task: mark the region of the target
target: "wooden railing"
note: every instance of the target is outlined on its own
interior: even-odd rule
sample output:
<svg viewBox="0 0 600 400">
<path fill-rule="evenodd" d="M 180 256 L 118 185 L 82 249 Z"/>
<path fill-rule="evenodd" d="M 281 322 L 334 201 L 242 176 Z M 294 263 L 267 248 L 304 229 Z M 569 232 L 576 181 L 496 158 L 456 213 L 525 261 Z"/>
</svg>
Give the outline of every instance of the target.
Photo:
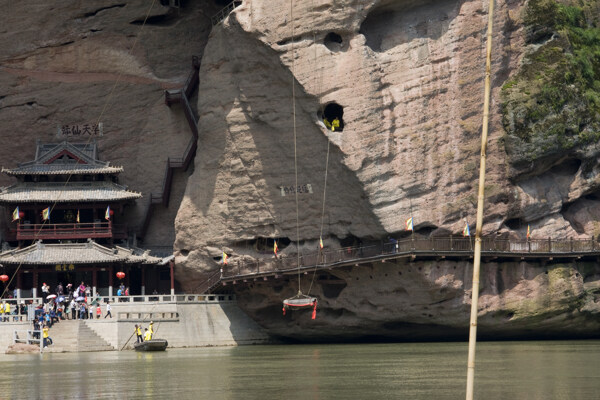
<svg viewBox="0 0 600 400">
<path fill-rule="evenodd" d="M 228 265 L 222 265 L 220 270 L 208 277 L 199 287 L 203 293 L 209 293 L 224 282 L 247 278 L 285 273 L 300 270 L 330 268 L 375 261 L 383 261 L 396 258 L 421 256 L 430 257 L 471 257 L 473 253 L 474 239 L 469 237 L 437 237 L 408 239 L 383 244 L 351 247 L 302 255 L 300 257 L 281 255 L 277 257 L 252 261 L 230 261 Z M 482 242 L 482 257 L 518 257 L 531 259 L 561 257 L 575 258 L 600 255 L 600 243 L 593 237 L 589 239 L 540 239 L 518 240 L 498 239 L 494 237 L 483 237 Z"/>
<path fill-rule="evenodd" d="M 235 8 L 242 4 L 242 0 L 234 0 L 212 17 L 211 18 L 212 25 L 214 26 L 218 24 L 224 20 Z"/>
<path fill-rule="evenodd" d="M 125 225 L 113 225 L 111 220 L 107 222 L 78 223 L 42 224 L 18 224 L 16 229 L 12 229 L 8 234 L 18 240 L 58 239 L 75 239 L 98 238 L 127 238 L 127 229 Z"/>
<path fill-rule="evenodd" d="M 199 77 L 200 59 L 196 56 L 192 56 L 192 69 L 181 89 L 169 90 L 165 90 L 165 104 L 170 107 L 171 105 L 179 103 L 183 105 L 184 113 L 191 131 L 192 136 L 181 158 L 168 158 L 166 164 L 165 172 L 162 187 L 162 191 L 158 193 L 150 193 L 149 200 L 145 215 L 139 234 L 142 239 L 145 236 L 150 222 L 154 205 L 162 204 L 164 207 L 168 207 L 172 186 L 173 173 L 175 169 L 187 170 L 193 159 L 197 150 L 198 130 L 196 117 L 190 104 L 188 99 L 193 93 L 199 82 Z"/>
</svg>

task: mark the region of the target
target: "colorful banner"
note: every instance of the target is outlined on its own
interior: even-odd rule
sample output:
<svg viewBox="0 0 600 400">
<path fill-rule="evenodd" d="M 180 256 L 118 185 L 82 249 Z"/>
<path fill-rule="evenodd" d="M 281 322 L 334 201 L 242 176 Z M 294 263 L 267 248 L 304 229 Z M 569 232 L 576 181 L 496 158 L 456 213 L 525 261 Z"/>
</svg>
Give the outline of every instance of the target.
<svg viewBox="0 0 600 400">
<path fill-rule="evenodd" d="M 470 230 L 469 225 L 467 222 L 463 230 L 463 236 L 465 237 L 469 236 L 470 238 Z"/>
<path fill-rule="evenodd" d="M 48 207 L 42 211 L 42 219 L 46 221 L 46 220 L 50 220 L 50 207 Z"/>
<path fill-rule="evenodd" d="M 406 227 L 406 231 L 413 231 L 413 217 L 411 217 L 407 219 L 405 223 Z"/>
</svg>

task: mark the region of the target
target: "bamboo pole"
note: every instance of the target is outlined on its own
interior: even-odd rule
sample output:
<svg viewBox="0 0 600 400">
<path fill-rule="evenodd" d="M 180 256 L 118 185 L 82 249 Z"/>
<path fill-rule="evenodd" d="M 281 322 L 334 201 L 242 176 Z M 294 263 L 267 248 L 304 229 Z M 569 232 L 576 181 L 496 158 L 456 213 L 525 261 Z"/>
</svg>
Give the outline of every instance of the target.
<svg viewBox="0 0 600 400">
<path fill-rule="evenodd" d="M 486 164 L 486 155 L 489 115 L 491 67 L 492 36 L 493 18 L 494 0 L 489 0 L 487 38 L 485 83 L 483 117 L 481 140 L 480 171 L 479 177 L 475 240 L 471 305 L 468 356 L 467 384 L 466 389 L 466 400 L 473 400 L 473 395 L 475 368 L 475 356 L 477 329 L 478 302 L 481 252 L 481 236 L 483 220 L 484 195 Z"/>
</svg>

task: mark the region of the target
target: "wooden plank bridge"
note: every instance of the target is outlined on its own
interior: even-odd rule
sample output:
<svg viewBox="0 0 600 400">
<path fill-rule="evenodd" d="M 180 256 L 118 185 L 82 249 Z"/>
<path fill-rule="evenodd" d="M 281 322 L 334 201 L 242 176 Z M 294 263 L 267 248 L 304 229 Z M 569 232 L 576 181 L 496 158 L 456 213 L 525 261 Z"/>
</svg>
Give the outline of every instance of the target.
<svg viewBox="0 0 600 400">
<path fill-rule="evenodd" d="M 244 261 L 237 261 L 221 266 L 220 270 L 209 276 L 198 288 L 198 293 L 211 293 L 215 291 L 221 291 L 233 283 L 280 278 L 286 275 L 330 269 L 375 262 L 392 262 L 397 259 L 462 260 L 473 258 L 474 237 L 436 237 L 434 238 L 414 238 L 374 245 L 341 248 L 337 250 L 316 252 L 299 256 L 282 256 L 248 262 Z M 530 239 L 518 240 L 500 239 L 485 236 L 482 240 L 482 262 L 518 260 L 543 261 L 561 260 L 568 261 L 583 259 L 590 260 L 600 260 L 600 243 L 595 238 L 585 239 Z"/>
</svg>

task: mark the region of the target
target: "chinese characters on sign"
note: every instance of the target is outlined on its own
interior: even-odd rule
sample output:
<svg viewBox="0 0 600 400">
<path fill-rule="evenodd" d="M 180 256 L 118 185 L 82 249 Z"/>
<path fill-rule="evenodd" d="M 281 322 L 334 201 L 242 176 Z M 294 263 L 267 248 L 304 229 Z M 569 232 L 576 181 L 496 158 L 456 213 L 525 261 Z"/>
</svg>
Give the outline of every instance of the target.
<svg viewBox="0 0 600 400">
<path fill-rule="evenodd" d="M 58 127 L 58 137 L 69 137 L 92 136 L 103 136 L 103 124 L 99 123 L 98 125 L 91 124 L 75 125 L 64 125 Z"/>
<path fill-rule="evenodd" d="M 288 195 L 292 195 L 296 193 L 296 189 L 293 185 L 291 186 L 280 186 L 281 194 L 282 198 Z M 313 192 L 312 185 L 310 184 L 305 184 L 303 185 L 298 185 L 297 190 L 298 194 L 308 193 L 312 194 Z"/>
<path fill-rule="evenodd" d="M 76 267 L 72 264 L 66 265 L 68 264 L 56 264 L 55 269 L 55 271 L 73 271 L 75 268 Z"/>
</svg>

